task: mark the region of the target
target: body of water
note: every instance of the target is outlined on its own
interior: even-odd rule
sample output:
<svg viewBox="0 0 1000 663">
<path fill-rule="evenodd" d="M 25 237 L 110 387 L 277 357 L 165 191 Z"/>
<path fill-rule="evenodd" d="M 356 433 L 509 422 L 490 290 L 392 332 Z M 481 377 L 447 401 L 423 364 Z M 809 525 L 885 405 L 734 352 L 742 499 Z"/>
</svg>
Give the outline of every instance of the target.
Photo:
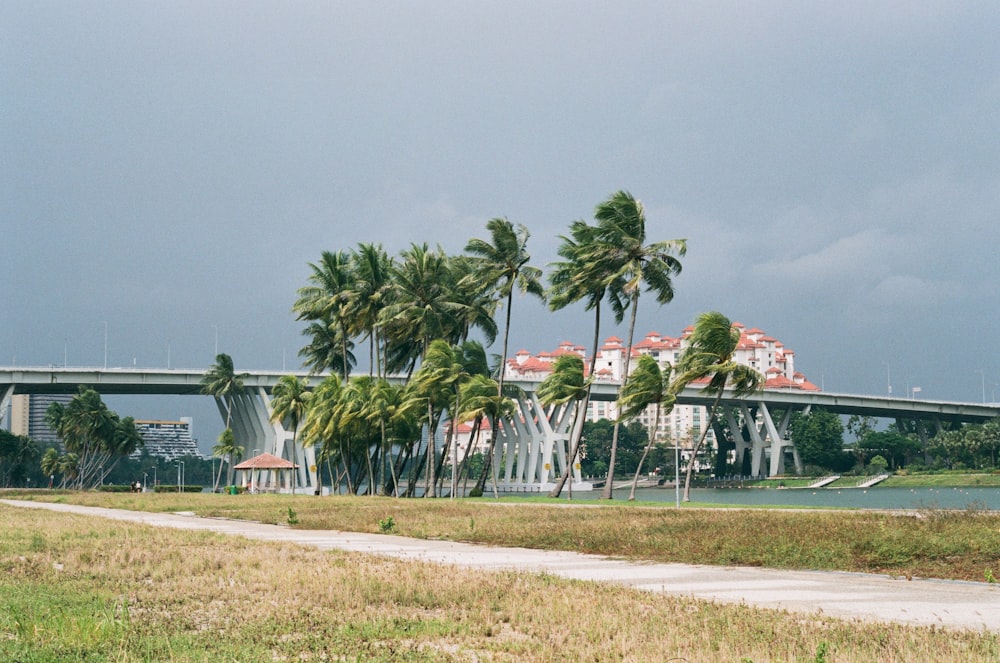
<svg viewBox="0 0 1000 663">
<path fill-rule="evenodd" d="M 737 505 L 759 505 L 878 509 L 978 509 L 1000 510 L 1000 487 L 943 488 L 872 488 L 822 489 L 725 488 L 691 489 L 692 502 Z M 643 488 L 636 491 L 636 500 L 675 503 L 674 488 Z M 573 493 L 574 501 L 600 498 L 601 490 Z M 627 501 L 630 490 L 626 488 L 613 491 L 615 500 Z"/>
</svg>

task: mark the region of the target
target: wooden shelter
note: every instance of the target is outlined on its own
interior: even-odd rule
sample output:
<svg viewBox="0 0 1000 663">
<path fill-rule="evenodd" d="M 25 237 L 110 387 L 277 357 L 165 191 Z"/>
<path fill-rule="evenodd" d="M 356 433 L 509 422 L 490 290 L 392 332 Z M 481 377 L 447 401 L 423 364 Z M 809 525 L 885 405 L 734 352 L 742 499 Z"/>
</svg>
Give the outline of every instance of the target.
<svg viewBox="0 0 1000 663">
<path fill-rule="evenodd" d="M 261 453 L 234 466 L 234 470 L 241 472 L 241 485 L 248 488 L 251 493 L 260 492 L 294 492 L 295 470 L 299 467 L 295 463 L 268 453 Z"/>
</svg>

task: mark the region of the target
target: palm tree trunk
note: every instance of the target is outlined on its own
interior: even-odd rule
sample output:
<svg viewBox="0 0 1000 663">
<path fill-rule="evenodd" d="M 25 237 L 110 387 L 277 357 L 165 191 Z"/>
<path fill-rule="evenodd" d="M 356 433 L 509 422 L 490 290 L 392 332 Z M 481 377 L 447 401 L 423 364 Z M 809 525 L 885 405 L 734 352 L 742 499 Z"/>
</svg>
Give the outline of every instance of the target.
<svg viewBox="0 0 1000 663">
<path fill-rule="evenodd" d="M 633 343 L 639 293 L 638 284 L 632 296 L 630 319 L 628 339 L 622 377 L 619 390 L 619 395 L 627 384 L 632 347 Z M 613 499 L 613 484 L 620 425 L 620 419 L 616 419 L 613 432 L 607 480 L 602 493 L 602 499 Z"/>
<path fill-rule="evenodd" d="M 507 307 L 505 314 L 505 324 L 503 344 L 499 372 L 497 381 L 498 385 L 498 397 L 502 397 L 505 378 L 507 356 L 512 303 L 513 291 L 513 284 L 511 284 L 511 289 L 508 294 Z"/>
<path fill-rule="evenodd" d="M 425 486 L 425 493 L 424 497 L 436 497 L 436 451 L 435 430 L 433 416 L 433 407 L 429 398 L 428 400 L 428 438 L 425 452 L 427 467 L 427 472 Z"/>
<path fill-rule="evenodd" d="M 628 501 L 634 501 L 636 488 L 643 464 L 650 450 L 655 443 L 655 438 L 658 431 L 659 423 L 660 406 L 658 402 L 654 409 L 655 415 L 654 424 L 652 432 L 638 464 L 633 480 Z"/>
<path fill-rule="evenodd" d="M 697 454 L 705 440 L 710 427 L 710 423 L 714 418 L 718 406 L 721 401 L 724 389 L 724 387 L 718 393 L 708 414 L 707 420 L 704 425 L 700 436 L 694 448 L 686 471 L 684 492 L 683 497 L 684 502 L 690 502 L 690 488 L 692 477 L 694 467 L 696 463 Z"/>
<path fill-rule="evenodd" d="M 482 416 L 480 415 L 474 420 L 467 447 L 460 463 L 459 480 L 463 482 L 463 494 L 466 490 L 469 477 L 468 464 L 472 450 L 478 440 L 481 427 Z"/>
<path fill-rule="evenodd" d="M 219 469 L 217 474 L 213 488 L 213 492 L 217 492 L 218 488 L 221 478 L 224 462 L 224 458 L 220 457 Z"/>
<path fill-rule="evenodd" d="M 561 476 L 554 489 L 549 493 L 549 497 L 558 498 L 566 483 L 569 478 L 569 499 L 572 500 L 572 474 L 575 467 L 575 460 L 578 454 L 584 425 L 586 418 L 596 365 L 596 360 L 599 342 L 600 316 L 600 302 L 598 301 L 595 307 L 595 322 L 591 357 L 586 392 L 580 404 L 573 424 L 570 456 L 568 466 L 568 472 Z"/>
</svg>

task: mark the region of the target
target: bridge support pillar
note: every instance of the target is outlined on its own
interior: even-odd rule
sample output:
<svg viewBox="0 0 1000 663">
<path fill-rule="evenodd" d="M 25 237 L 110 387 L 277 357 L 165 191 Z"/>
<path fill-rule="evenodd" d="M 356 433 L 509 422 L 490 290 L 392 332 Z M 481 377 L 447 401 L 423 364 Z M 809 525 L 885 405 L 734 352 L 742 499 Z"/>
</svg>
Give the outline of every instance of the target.
<svg viewBox="0 0 1000 663">
<path fill-rule="evenodd" d="M 255 393 L 248 390 L 233 397 L 233 411 L 230 418 L 236 443 L 244 448 L 246 453 L 252 455 L 256 452 L 269 453 L 297 464 L 295 490 L 314 494 L 319 484 L 314 448 L 306 448 L 294 441 L 291 433 L 285 429 L 281 423 L 271 421 L 272 409 L 269 396 L 263 388 L 258 388 Z M 278 489 L 279 473 L 267 473 L 260 488 Z M 224 422 L 226 418 L 226 402 L 222 399 L 215 399 Z"/>
<path fill-rule="evenodd" d="M 533 392 L 526 397 L 520 396 L 515 399 L 517 407 L 514 414 L 498 421 L 497 439 L 492 466 L 497 487 L 502 492 L 544 493 L 555 487 L 554 477 L 556 466 L 562 472 L 571 471 L 572 490 L 577 491 L 588 491 L 593 489 L 593 484 L 583 481 L 579 467 L 568 468 L 568 447 L 571 428 L 577 408 L 575 402 L 560 406 L 544 407 Z M 501 461 L 503 465 L 503 475 L 498 477 Z"/>
</svg>

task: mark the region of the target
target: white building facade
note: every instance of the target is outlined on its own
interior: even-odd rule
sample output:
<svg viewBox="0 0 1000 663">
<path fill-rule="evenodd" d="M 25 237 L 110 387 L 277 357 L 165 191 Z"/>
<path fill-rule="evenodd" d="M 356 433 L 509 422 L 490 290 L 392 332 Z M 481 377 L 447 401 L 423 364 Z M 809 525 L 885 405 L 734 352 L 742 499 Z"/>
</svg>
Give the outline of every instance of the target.
<svg viewBox="0 0 1000 663">
<path fill-rule="evenodd" d="M 765 388 L 816 391 L 820 389 L 795 370 L 794 353 L 779 341 L 757 328 L 747 328 L 739 322 L 733 324 L 740 331 L 740 339 L 734 358 L 735 362 L 752 367 L 763 374 L 766 379 Z M 661 413 L 656 442 L 685 447 L 693 446 L 704 426 L 709 425 L 706 407 L 680 405 L 665 413 Z M 589 360 L 584 347 L 565 341 L 554 351 L 533 355 L 523 349 L 505 363 L 506 376 L 510 379 L 543 379 L 552 371 L 556 358 L 563 354 L 574 353 L 584 358 L 585 371 L 589 369 Z M 639 356 L 647 355 L 658 361 L 661 366 L 676 365 L 694 328 L 688 326 L 678 338 L 652 332 L 634 344 L 629 366 L 631 372 Z M 620 338 L 611 335 L 598 350 L 595 366 L 595 381 L 619 384 L 625 372 L 626 346 Z M 616 402 L 590 402 L 587 420 L 614 419 L 618 414 Z M 639 417 L 639 421 L 651 431 L 655 409 L 651 407 Z M 707 439 L 715 446 L 714 432 L 710 428 Z"/>
</svg>

